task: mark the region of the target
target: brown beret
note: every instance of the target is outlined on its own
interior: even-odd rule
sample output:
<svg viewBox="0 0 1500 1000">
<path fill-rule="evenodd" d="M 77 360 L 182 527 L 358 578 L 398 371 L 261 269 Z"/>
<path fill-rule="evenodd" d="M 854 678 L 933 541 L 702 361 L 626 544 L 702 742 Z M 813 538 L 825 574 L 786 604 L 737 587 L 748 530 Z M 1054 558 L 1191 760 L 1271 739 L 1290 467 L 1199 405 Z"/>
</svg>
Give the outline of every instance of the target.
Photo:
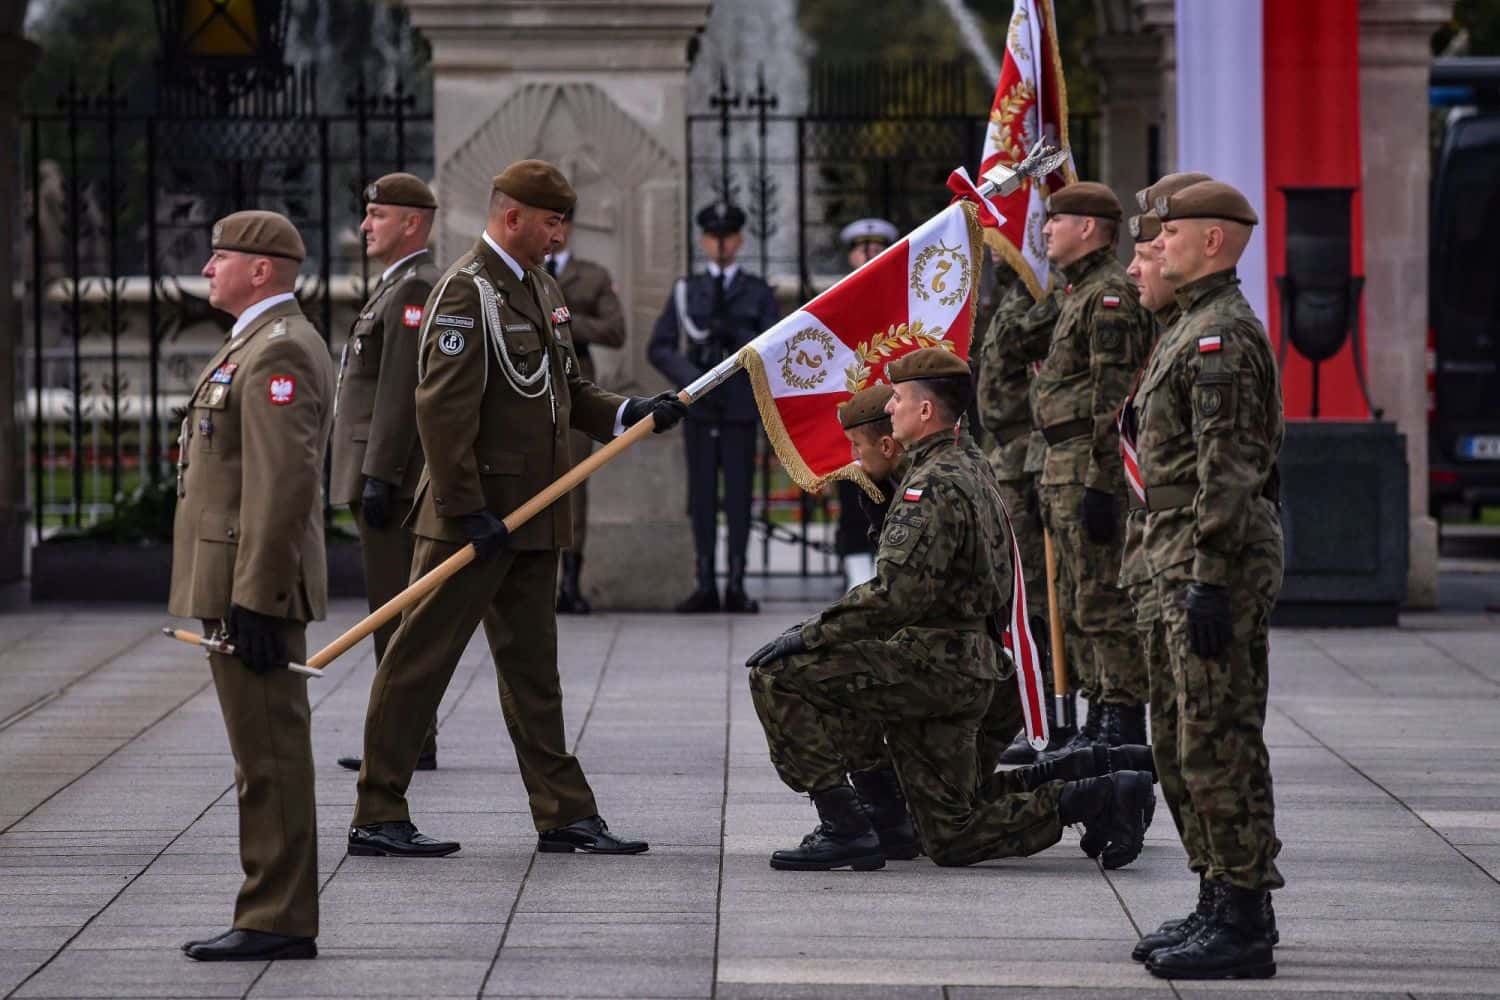
<svg viewBox="0 0 1500 1000">
<path fill-rule="evenodd" d="M 893 389 L 887 385 L 875 385 L 860 390 L 839 406 L 837 412 L 840 423 L 844 430 L 848 430 L 878 421 L 886 418 L 885 406 L 893 394 Z"/>
<path fill-rule="evenodd" d="M 1157 197 L 1154 210 L 1162 221 L 1200 218 L 1221 219 L 1252 226 L 1258 223 L 1258 216 L 1244 195 L 1231 185 L 1217 181 L 1203 181 L 1189 186 L 1175 193 Z"/>
<path fill-rule="evenodd" d="M 1047 198 L 1046 209 L 1048 216 L 1063 214 L 1095 217 L 1119 221 L 1123 218 L 1123 210 L 1117 197 L 1109 187 L 1101 183 L 1089 181 L 1082 181 L 1065 186 Z"/>
<path fill-rule="evenodd" d="M 1177 172 L 1162 177 L 1153 184 L 1137 192 L 1136 196 L 1140 211 L 1145 212 L 1152 210 L 1158 196 L 1172 194 L 1192 184 L 1213 179 L 1209 174 L 1198 172 Z"/>
<path fill-rule="evenodd" d="M 429 186 L 419 178 L 409 173 L 399 172 L 385 175 L 368 185 L 364 192 L 365 202 L 423 209 L 437 209 L 437 203 Z"/>
<path fill-rule="evenodd" d="M 493 188 L 526 205 L 560 213 L 568 213 L 576 205 L 576 192 L 556 166 L 541 160 L 529 159 L 515 162 L 493 180 Z"/>
<path fill-rule="evenodd" d="M 969 364 L 943 345 L 913 351 L 888 364 L 886 371 L 893 384 L 913 380 L 958 377 L 970 377 Z"/>
<path fill-rule="evenodd" d="M 1133 241 L 1137 243 L 1145 243 L 1153 241 L 1159 234 L 1161 230 L 1159 217 L 1153 211 L 1133 216 L 1128 221 L 1128 228 Z"/>
<path fill-rule="evenodd" d="M 214 250 L 228 250 L 263 256 L 283 258 L 301 262 L 306 258 L 305 245 L 296 227 L 284 216 L 276 212 L 260 210 L 247 210 L 231 214 L 215 223 L 212 230 L 211 245 Z"/>
</svg>

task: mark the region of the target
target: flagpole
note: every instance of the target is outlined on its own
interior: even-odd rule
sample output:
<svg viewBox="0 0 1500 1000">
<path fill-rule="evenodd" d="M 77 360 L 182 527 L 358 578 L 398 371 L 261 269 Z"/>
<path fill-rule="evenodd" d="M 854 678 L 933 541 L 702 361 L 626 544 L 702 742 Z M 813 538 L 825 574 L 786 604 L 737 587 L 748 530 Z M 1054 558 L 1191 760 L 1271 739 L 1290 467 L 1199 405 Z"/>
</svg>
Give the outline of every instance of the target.
<svg viewBox="0 0 1500 1000">
<path fill-rule="evenodd" d="M 1043 531 L 1049 620 L 1050 654 L 1054 678 L 1055 712 L 1057 728 L 1072 731 L 1077 727 L 1074 700 L 1068 685 L 1064 639 L 1064 628 L 1058 604 L 1057 571 L 1057 557 L 1050 531 L 1044 527 Z"/>
</svg>

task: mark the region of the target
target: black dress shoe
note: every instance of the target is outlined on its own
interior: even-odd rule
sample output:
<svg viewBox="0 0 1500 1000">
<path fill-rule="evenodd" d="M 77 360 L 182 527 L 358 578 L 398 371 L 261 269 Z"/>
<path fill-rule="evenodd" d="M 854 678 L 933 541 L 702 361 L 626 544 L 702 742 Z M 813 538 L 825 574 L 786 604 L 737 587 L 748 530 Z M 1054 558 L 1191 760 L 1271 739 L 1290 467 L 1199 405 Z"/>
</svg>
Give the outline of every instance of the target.
<svg viewBox="0 0 1500 1000">
<path fill-rule="evenodd" d="M 414 824 L 408 821 L 393 821 L 363 826 L 351 826 L 348 838 L 348 854 L 352 856 L 439 857 L 457 852 L 461 846 L 457 841 L 439 841 L 418 832 Z"/>
<path fill-rule="evenodd" d="M 312 959 L 318 955 L 314 938 L 288 936 L 252 930 L 234 929 L 210 941 L 191 943 L 184 949 L 188 957 L 200 961 L 254 961 Z"/>
<path fill-rule="evenodd" d="M 234 932 L 232 929 L 210 938 L 193 940 L 184 943 L 181 947 L 182 952 L 186 953 L 193 947 L 214 943 Z"/>
<path fill-rule="evenodd" d="M 437 760 L 436 751 L 429 753 L 425 752 L 420 754 L 415 769 L 419 771 L 426 771 L 437 770 Z M 338 758 L 337 762 L 339 766 L 352 771 L 359 771 L 362 766 L 362 757 L 352 756 Z"/>
<path fill-rule="evenodd" d="M 597 814 L 574 822 L 562 827 L 540 833 L 538 837 L 538 850 L 545 853 L 565 853 L 579 851 L 586 853 L 627 855 L 642 853 L 648 850 L 649 844 L 645 841 L 623 839 L 610 833 L 606 823 Z"/>
</svg>

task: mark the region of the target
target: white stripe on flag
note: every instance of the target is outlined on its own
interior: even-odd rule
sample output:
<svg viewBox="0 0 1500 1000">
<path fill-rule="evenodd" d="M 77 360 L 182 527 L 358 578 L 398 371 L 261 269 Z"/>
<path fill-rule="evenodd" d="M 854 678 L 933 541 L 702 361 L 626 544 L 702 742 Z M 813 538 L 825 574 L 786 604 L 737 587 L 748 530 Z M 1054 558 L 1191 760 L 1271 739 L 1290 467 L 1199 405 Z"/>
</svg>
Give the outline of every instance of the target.
<svg viewBox="0 0 1500 1000">
<path fill-rule="evenodd" d="M 924 334 L 944 338 L 969 297 L 975 295 L 970 267 L 968 223 L 961 204 L 954 204 L 925 223 L 908 237 L 908 322 L 914 326 L 920 321 Z"/>
<path fill-rule="evenodd" d="M 758 346 L 766 348 L 762 353 L 768 383 L 775 397 L 846 392 L 846 369 L 856 361 L 855 353 L 820 320 L 800 308 L 782 320 Z M 794 385 L 787 382 L 787 372 L 798 382 Z"/>
</svg>

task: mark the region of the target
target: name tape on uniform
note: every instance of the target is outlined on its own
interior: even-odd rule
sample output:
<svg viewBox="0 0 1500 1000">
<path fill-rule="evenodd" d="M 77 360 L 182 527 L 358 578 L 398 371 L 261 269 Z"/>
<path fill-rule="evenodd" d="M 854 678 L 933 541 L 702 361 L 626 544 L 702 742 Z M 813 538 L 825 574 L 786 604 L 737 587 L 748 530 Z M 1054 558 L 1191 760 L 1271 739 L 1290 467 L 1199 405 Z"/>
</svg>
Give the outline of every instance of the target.
<svg viewBox="0 0 1500 1000">
<path fill-rule="evenodd" d="M 438 314 L 434 320 L 434 325 L 443 326 L 459 327 L 467 329 L 471 329 L 475 326 L 473 318 L 469 317 L 446 314 Z"/>
</svg>

